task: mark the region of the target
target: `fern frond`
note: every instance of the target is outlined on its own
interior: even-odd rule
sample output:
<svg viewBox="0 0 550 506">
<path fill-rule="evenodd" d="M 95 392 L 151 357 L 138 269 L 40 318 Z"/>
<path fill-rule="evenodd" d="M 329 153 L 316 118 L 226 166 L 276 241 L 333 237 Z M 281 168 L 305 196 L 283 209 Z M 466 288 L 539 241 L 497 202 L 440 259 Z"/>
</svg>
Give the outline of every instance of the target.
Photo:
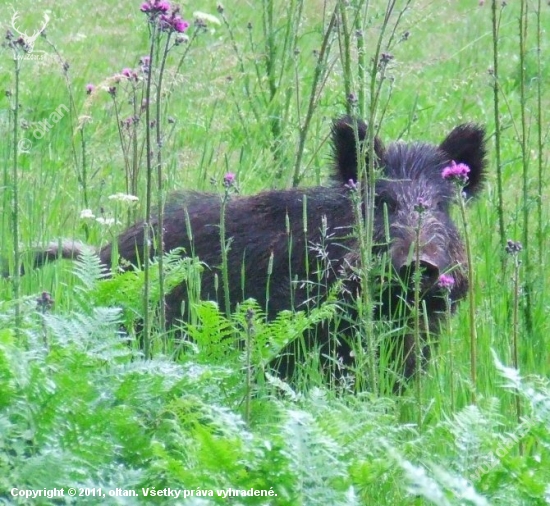
<svg viewBox="0 0 550 506">
<path fill-rule="evenodd" d="M 85 248 L 74 262 L 73 272 L 83 285 L 85 289 L 90 290 L 94 289 L 99 281 L 106 278 L 109 274 L 107 266 L 102 263 L 97 253 L 96 253 Z"/>
</svg>

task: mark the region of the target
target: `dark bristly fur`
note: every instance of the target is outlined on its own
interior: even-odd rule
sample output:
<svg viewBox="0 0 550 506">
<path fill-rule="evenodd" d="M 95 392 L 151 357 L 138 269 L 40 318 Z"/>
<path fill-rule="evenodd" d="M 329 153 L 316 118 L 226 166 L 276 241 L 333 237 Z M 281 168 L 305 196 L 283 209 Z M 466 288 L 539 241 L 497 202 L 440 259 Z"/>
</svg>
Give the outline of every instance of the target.
<svg viewBox="0 0 550 506">
<path fill-rule="evenodd" d="M 232 239 L 228 257 L 231 306 L 251 297 L 263 304 L 266 300 L 268 269 L 271 256 L 273 262 L 269 288 L 268 318 L 273 318 L 279 311 L 292 308 L 301 309 L 311 302 L 308 298 L 306 264 L 310 265 L 309 279 L 315 283 L 319 304 L 336 280 L 342 280 L 342 302 L 350 302 L 361 288 L 351 269 L 359 263 L 358 241 L 354 236 L 354 215 L 348 180 L 357 180 L 358 152 L 366 153 L 367 124 L 349 117 L 344 117 L 334 122 L 332 130 L 336 184 L 326 187 L 269 191 L 250 196 L 239 196 L 229 199 L 226 210 L 226 237 Z M 428 314 L 430 332 L 437 333 L 445 302 L 436 283 L 440 274 L 451 273 L 455 281 L 450 297 L 454 304 L 465 296 L 468 284 L 464 248 L 458 232 L 449 215 L 449 210 L 456 194 L 453 184 L 441 177 L 442 169 L 452 161 L 467 164 L 471 170 L 466 194 L 473 196 L 480 191 L 485 174 L 486 156 L 483 127 L 466 123 L 455 128 L 439 146 L 423 143 L 390 143 L 386 149 L 379 139 L 375 139 L 374 151 L 381 176 L 376 184 L 374 236 L 375 254 L 387 253 L 395 272 L 404 278 L 399 288 L 385 289 L 375 317 L 392 320 L 400 300 L 411 302 L 410 273 L 415 268 L 422 270 L 422 295 Z M 180 247 L 198 256 L 208 267 L 202 275 L 201 298 L 218 299 L 214 289 L 214 277 L 220 272 L 221 258 L 219 229 L 220 199 L 218 195 L 187 192 L 172 194 L 165 211 L 165 251 Z M 325 352 L 331 343 L 344 365 L 352 362 L 350 342 L 353 338 L 353 303 L 345 304 L 346 317 L 337 329 L 318 328 L 317 338 Z M 143 223 L 138 223 L 118 237 L 118 254 L 134 265 L 142 264 L 135 254 L 143 249 Z M 404 377 L 410 377 L 415 370 L 414 338 L 407 334 L 397 343 L 394 360 Z M 170 323 L 186 317 L 180 309 L 186 296 L 186 287 L 180 284 L 167 297 L 167 318 Z M 74 257 L 84 245 L 62 243 L 62 250 L 55 243 L 37 259 L 37 264 L 54 257 Z M 417 205 L 420 198 L 426 207 L 420 226 L 420 266 L 411 266 L 418 221 Z M 289 375 L 300 358 L 288 353 L 278 366 L 282 375 Z M 319 249 L 313 246 L 322 244 L 329 263 L 319 270 Z M 111 244 L 99 251 L 102 262 L 111 264 Z M 193 244 L 189 240 L 185 216 L 187 211 L 193 233 Z M 304 237 L 304 200 L 307 196 L 307 237 Z M 384 207 L 388 214 L 390 241 L 385 236 Z M 286 216 L 290 222 L 292 239 L 290 253 L 286 224 Z M 321 237 L 324 217 L 326 222 L 327 237 Z M 429 359 L 429 345 L 424 345 L 423 356 Z M 244 261 L 244 291 L 241 274 Z"/>
</svg>

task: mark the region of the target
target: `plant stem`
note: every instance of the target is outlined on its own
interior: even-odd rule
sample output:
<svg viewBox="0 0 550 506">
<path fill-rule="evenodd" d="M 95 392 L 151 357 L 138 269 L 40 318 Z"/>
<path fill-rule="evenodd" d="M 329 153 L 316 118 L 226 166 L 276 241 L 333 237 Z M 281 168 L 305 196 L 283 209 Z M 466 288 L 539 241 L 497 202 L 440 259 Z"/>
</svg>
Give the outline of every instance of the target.
<svg viewBox="0 0 550 506">
<path fill-rule="evenodd" d="M 496 14 L 496 0 L 492 0 L 491 10 L 492 16 L 493 67 L 493 103 L 495 126 L 495 155 L 496 169 L 497 197 L 498 201 L 497 208 L 499 227 L 499 234 L 501 245 L 501 251 L 504 251 L 506 241 L 504 219 L 503 191 L 501 153 L 501 130 L 499 106 L 499 60 L 498 45 L 499 21 Z M 503 255 L 503 265 L 506 257 Z"/>
<path fill-rule="evenodd" d="M 20 292 L 21 276 L 21 263 L 19 233 L 19 206 L 18 183 L 19 116 L 19 99 L 21 60 L 17 57 L 21 55 L 15 49 L 14 56 L 15 94 L 13 108 L 13 160 L 12 183 L 12 215 L 14 262 L 13 281 L 14 312 L 15 336 L 16 340 L 20 339 L 21 321 Z"/>
<path fill-rule="evenodd" d="M 155 117 L 157 161 L 157 214 L 156 247 L 156 253 L 158 257 L 159 281 L 159 328 L 164 332 L 166 325 L 165 289 L 164 276 L 164 200 L 162 162 L 162 149 L 163 145 L 162 132 L 162 117 L 161 110 L 162 88 L 163 77 L 172 33 L 168 33 L 159 71 L 156 92 L 156 113 Z M 166 351 L 166 342 L 164 342 L 164 351 Z"/>
<path fill-rule="evenodd" d="M 422 352 L 420 330 L 420 283 L 422 274 L 420 268 L 420 233 L 422 225 L 422 211 L 418 211 L 418 223 L 416 228 L 415 249 L 415 269 L 413 274 L 414 288 L 414 334 L 415 380 L 416 396 L 418 412 L 417 413 L 418 417 L 417 422 L 419 431 L 422 431 L 422 389 L 421 380 Z"/>
<path fill-rule="evenodd" d="M 538 248 L 539 264 L 543 266 L 544 250 L 544 228 L 542 204 L 543 186 L 544 177 L 543 174 L 543 165 L 544 149 L 542 132 L 544 127 L 542 109 L 542 65 L 541 61 L 542 43 L 541 36 L 542 32 L 541 19 L 541 0 L 538 0 L 537 9 L 537 104 L 537 113 L 536 111 L 538 129 L 537 130 L 538 175 L 537 213 L 538 231 L 537 235 L 538 243 Z"/>
<path fill-rule="evenodd" d="M 519 319 L 518 315 L 519 311 L 519 276 L 520 262 L 517 253 L 514 257 L 513 298 L 514 296 L 513 306 L 513 315 L 512 338 L 512 353 L 513 367 L 517 370 L 519 370 L 518 335 Z M 515 397 L 516 415 L 518 424 L 521 424 L 521 416 L 522 412 L 520 394 L 516 392 Z M 523 445 L 521 441 L 519 443 L 519 451 L 520 455 L 523 455 Z"/>
<path fill-rule="evenodd" d="M 305 143 L 315 108 L 317 104 L 318 86 L 322 76 L 326 70 L 326 64 L 331 45 L 330 46 L 331 35 L 337 19 L 338 6 L 336 6 L 331 17 L 330 21 L 325 33 L 321 48 L 319 52 L 312 85 L 311 88 L 309 103 L 304 122 L 300 128 L 299 135 L 299 141 L 293 175 L 292 186 L 295 187 L 300 183 L 302 175 L 300 170 L 305 147 Z"/>
<path fill-rule="evenodd" d="M 222 266 L 222 278 L 224 294 L 224 307 L 226 316 L 229 318 L 231 313 L 230 296 L 230 291 L 228 269 L 229 271 L 228 258 L 229 245 L 226 241 L 225 218 L 226 220 L 226 206 L 229 199 L 229 187 L 226 187 L 222 199 L 220 211 L 220 242 Z"/>
<path fill-rule="evenodd" d="M 149 62 L 145 98 L 146 102 L 145 107 L 146 125 L 145 129 L 146 135 L 146 186 L 145 219 L 143 225 L 144 230 L 143 251 L 144 284 L 143 303 L 143 336 L 144 354 L 145 358 L 150 358 L 151 354 L 150 343 L 150 332 L 151 328 L 150 309 L 150 263 L 151 241 L 151 220 L 152 216 L 151 212 L 152 202 L 152 174 L 153 170 L 152 165 L 151 120 L 150 100 L 152 95 L 151 91 L 154 57 L 156 48 L 157 30 L 156 23 L 151 23 Z"/>
<path fill-rule="evenodd" d="M 246 350 L 246 381 L 245 404 L 245 420 L 248 426 L 250 423 L 251 397 L 252 394 L 251 371 L 252 366 L 251 361 L 252 342 L 254 330 L 254 321 L 253 323 L 254 312 L 252 309 L 248 309 L 246 313 L 246 333 L 247 337 Z"/>
<path fill-rule="evenodd" d="M 525 88 L 526 75 L 525 74 L 525 65 L 527 25 L 527 0 L 521 0 L 520 5 L 519 33 L 520 47 L 520 99 L 521 121 L 521 136 L 522 174 L 523 226 L 523 236 L 522 241 L 525 248 L 524 257 L 525 272 L 524 273 L 524 292 L 525 298 L 524 313 L 527 334 L 531 334 L 533 329 L 532 312 L 532 294 L 531 269 L 529 239 L 529 170 L 529 160 L 527 132 L 527 98 Z"/>
<path fill-rule="evenodd" d="M 465 207 L 465 200 L 460 193 L 458 196 L 460 210 L 464 233 L 464 240 L 466 252 L 466 257 L 469 283 L 468 286 L 469 308 L 470 345 L 471 381 L 472 385 L 471 400 L 472 404 L 476 404 L 477 376 L 477 335 L 475 315 L 475 305 L 474 274 L 472 256 Z"/>
</svg>

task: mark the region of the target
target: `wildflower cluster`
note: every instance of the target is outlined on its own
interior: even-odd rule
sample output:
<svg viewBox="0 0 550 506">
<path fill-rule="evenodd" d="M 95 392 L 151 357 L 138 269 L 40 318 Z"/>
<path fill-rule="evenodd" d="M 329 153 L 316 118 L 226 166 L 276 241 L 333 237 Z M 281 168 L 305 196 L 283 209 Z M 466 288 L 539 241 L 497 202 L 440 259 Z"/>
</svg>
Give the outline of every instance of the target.
<svg viewBox="0 0 550 506">
<path fill-rule="evenodd" d="M 36 298 L 37 310 L 42 313 L 45 313 L 51 309 L 55 302 L 50 293 L 46 291 L 43 291 L 40 297 Z"/>
<path fill-rule="evenodd" d="M 465 186 L 468 181 L 469 177 L 470 169 L 467 164 L 461 163 L 457 164 L 455 161 L 451 161 L 451 165 L 448 166 L 443 169 L 441 174 L 443 179 L 455 182 L 462 185 L 460 186 Z"/>
<path fill-rule="evenodd" d="M 439 277 L 438 282 L 438 286 L 443 289 L 446 290 L 450 291 L 454 285 L 455 281 L 453 277 L 449 275 L 443 274 Z"/>
<path fill-rule="evenodd" d="M 132 69 L 128 68 L 124 68 L 121 72 L 121 76 L 126 78 L 128 79 L 132 79 L 136 81 L 138 80 L 138 76 L 137 72 Z"/>
<path fill-rule="evenodd" d="M 26 53 L 30 52 L 32 48 L 27 42 L 24 37 L 21 36 L 17 38 L 14 35 L 10 30 L 7 30 L 5 38 L 6 42 L 2 45 L 10 48 L 16 51 L 21 50 Z"/>
<path fill-rule="evenodd" d="M 156 23 L 162 31 L 182 33 L 186 31 L 190 23 L 182 19 L 179 14 L 179 7 L 172 7 L 168 1 L 162 0 L 149 0 L 141 4 L 140 10 L 148 16 L 150 23 Z"/>
<path fill-rule="evenodd" d="M 522 245 L 520 241 L 516 242 L 509 239 L 507 242 L 507 246 L 505 247 L 506 253 L 512 256 L 516 256 L 518 253 L 522 251 Z"/>
<path fill-rule="evenodd" d="M 108 199 L 125 203 L 130 204 L 138 201 L 139 199 L 137 196 L 126 194 L 120 192 L 115 194 L 108 196 Z"/>
<path fill-rule="evenodd" d="M 161 13 L 167 13 L 170 9 L 170 5 L 168 1 L 162 0 L 152 0 L 145 2 L 141 5 L 140 10 L 145 13 L 147 13 L 150 17 Z"/>
<path fill-rule="evenodd" d="M 236 175 L 231 172 L 229 172 L 224 175 L 223 182 L 224 187 L 228 188 L 232 187 L 235 183 L 236 179 Z"/>
</svg>

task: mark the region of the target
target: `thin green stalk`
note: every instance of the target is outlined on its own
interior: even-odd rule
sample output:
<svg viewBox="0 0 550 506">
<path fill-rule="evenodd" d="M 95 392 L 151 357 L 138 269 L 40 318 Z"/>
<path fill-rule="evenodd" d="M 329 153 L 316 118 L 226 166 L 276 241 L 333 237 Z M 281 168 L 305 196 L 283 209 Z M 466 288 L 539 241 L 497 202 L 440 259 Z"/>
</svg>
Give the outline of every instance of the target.
<svg viewBox="0 0 550 506">
<path fill-rule="evenodd" d="M 158 257 L 159 281 L 159 326 L 162 332 L 165 330 L 166 322 L 164 263 L 164 186 L 162 166 L 162 155 L 163 141 L 162 136 L 163 126 L 161 110 L 162 88 L 164 72 L 168 53 L 170 46 L 171 33 L 169 32 L 167 36 L 165 45 L 158 74 L 158 80 L 156 90 L 156 146 L 157 158 L 156 163 L 157 167 L 157 218 L 156 243 L 156 253 Z M 166 352 L 166 342 L 164 342 L 164 347 Z"/>
<path fill-rule="evenodd" d="M 270 95 L 270 99 L 273 99 L 277 91 L 275 71 L 275 62 L 277 58 L 275 40 L 275 34 L 273 28 L 273 0 L 265 0 L 261 3 L 263 4 L 263 21 L 264 39 L 266 44 L 265 53 L 265 59 L 266 73 L 268 80 Z"/>
<path fill-rule="evenodd" d="M 497 210 L 499 226 L 499 235 L 502 249 L 504 249 L 506 243 L 504 219 L 503 191 L 501 153 L 501 127 L 499 107 L 499 58 L 498 47 L 500 19 L 497 19 L 496 9 L 497 0 L 492 0 L 491 10 L 493 53 L 493 108 L 495 124 L 495 156 L 496 170 L 497 192 Z"/>
<path fill-rule="evenodd" d="M 295 309 L 295 304 L 294 300 L 295 294 L 295 286 L 293 282 L 292 256 L 293 243 L 292 230 L 290 225 L 290 221 L 288 213 L 286 213 L 285 218 L 285 228 L 287 236 L 288 258 L 288 276 L 289 282 L 290 304 L 290 309 L 293 310 Z"/>
<path fill-rule="evenodd" d="M 454 373 L 455 369 L 454 364 L 454 342 L 453 337 L 451 331 L 451 305 L 450 292 L 447 288 L 445 298 L 445 318 L 446 324 L 447 334 L 449 338 L 449 358 L 450 380 L 449 388 L 450 394 L 450 399 L 451 413 L 455 413 L 455 388 Z"/>
<path fill-rule="evenodd" d="M 120 109 L 118 105 L 117 99 L 116 88 L 112 87 L 114 88 L 110 88 L 109 92 L 112 98 L 115 116 L 115 120 L 117 125 L 117 129 L 119 136 L 125 169 L 125 176 L 126 192 L 130 195 L 130 187 L 131 173 L 128 154 L 128 148 L 125 141 L 122 122 L 120 116 Z"/>
<path fill-rule="evenodd" d="M 79 130 L 80 130 L 80 142 L 82 162 L 82 170 L 83 192 L 84 193 L 83 198 L 85 208 L 88 209 L 89 207 L 89 203 L 86 186 L 87 186 L 87 162 L 86 139 L 84 130 L 85 126 L 86 120 L 82 120 Z M 87 224 L 84 224 L 85 237 L 87 241 L 89 238 L 89 228 Z"/>
<path fill-rule="evenodd" d="M 524 282 L 524 294 L 525 298 L 524 313 L 527 333 L 531 334 L 533 329 L 532 310 L 532 276 L 530 256 L 529 237 L 529 161 L 528 135 L 527 102 L 527 97 L 525 87 L 526 81 L 525 66 L 527 26 L 527 0 L 521 0 L 520 5 L 519 31 L 520 69 L 520 97 L 521 119 L 521 137 L 520 141 L 521 145 L 522 163 L 522 192 L 523 208 L 522 212 L 523 220 L 523 236 L 522 240 L 525 247 L 524 260 L 525 269 Z"/>
<path fill-rule="evenodd" d="M 274 159 L 279 162 L 280 168 L 277 174 L 278 179 L 282 177 L 285 161 L 282 157 L 281 148 L 283 144 L 282 134 L 284 125 L 289 113 L 289 107 L 292 95 L 290 87 L 286 90 L 285 99 L 281 105 L 275 101 L 277 94 L 280 90 L 289 64 L 296 62 L 295 51 L 298 47 L 299 28 L 302 17 L 304 0 L 293 1 L 286 8 L 287 13 L 282 47 L 279 56 L 277 56 L 275 41 L 279 39 L 278 31 L 273 32 L 273 20 L 268 21 L 272 31 L 267 39 L 272 46 L 266 53 L 270 56 L 274 55 L 279 67 L 278 77 L 275 64 L 270 64 L 269 69 L 273 74 L 273 76 L 268 75 L 268 79 L 270 91 L 269 110 L 272 140 L 271 149 Z M 296 85 L 296 97 L 299 105 L 300 88 L 297 80 Z M 273 0 L 270 0 L 270 17 L 273 13 L 272 8 Z"/>
<path fill-rule="evenodd" d="M 12 235 L 14 254 L 14 268 L 12 280 L 14 303 L 14 315 L 15 337 L 17 341 L 20 338 L 21 322 L 20 289 L 21 283 L 21 262 L 19 232 L 19 199 L 18 176 L 19 122 L 19 101 L 20 81 L 21 61 L 18 57 L 23 56 L 15 48 L 14 53 L 14 65 L 15 91 L 13 107 L 13 157 L 12 180 L 12 219 L 13 235 Z"/>
<path fill-rule="evenodd" d="M 280 56 L 277 53 L 277 46 L 276 42 L 278 38 L 273 25 L 274 4 L 273 0 L 263 0 L 263 21 L 264 39 L 266 44 L 264 61 L 269 91 L 269 95 L 266 102 L 270 110 L 270 125 L 272 140 L 271 147 L 275 160 L 278 159 L 280 140 L 281 142 L 281 118 L 278 110 L 273 110 L 275 98 L 279 88 L 280 80 L 277 79 L 276 64 L 277 60 L 284 60 L 286 55 L 283 50 Z M 285 46 L 287 44 L 288 36 L 288 28 L 294 18 L 294 9 L 295 3 L 293 0 L 287 8 L 288 9 L 287 24 L 287 32 L 283 38 Z M 284 61 L 280 61 L 281 69 L 282 73 L 285 65 Z"/>
<path fill-rule="evenodd" d="M 68 74 L 70 66 L 67 61 L 65 61 L 57 49 L 57 48 L 47 37 L 45 33 L 42 33 L 42 36 L 56 55 L 61 66 L 68 93 L 70 105 L 69 111 L 70 121 L 71 125 L 75 123 L 75 119 L 77 116 L 77 109 L 74 97 L 71 81 Z M 78 160 L 77 149 L 75 143 L 74 136 L 70 136 L 71 150 L 73 156 L 75 172 L 76 172 L 77 179 L 81 186 L 84 208 L 88 208 L 89 204 L 87 172 L 85 153 L 84 148 L 83 151 L 82 166 L 80 172 Z M 83 131 L 81 128 L 81 146 L 84 142 L 83 135 Z M 86 236 L 88 236 L 88 227 L 85 227 L 86 232 Z"/>
<path fill-rule="evenodd" d="M 338 32 L 339 36 L 340 50 L 340 58 L 342 62 L 344 87 L 345 95 L 347 97 L 346 104 L 346 110 L 347 114 L 352 114 L 352 83 L 353 77 L 351 69 L 351 37 L 347 15 L 347 6 L 345 2 L 338 2 L 340 13 L 340 22 L 341 28 Z"/>
<path fill-rule="evenodd" d="M 138 151 L 138 123 L 134 120 L 132 123 L 131 143 L 132 149 L 131 166 L 130 173 L 126 178 L 126 183 L 128 194 L 138 196 L 139 168 L 140 167 Z M 133 106 L 134 118 L 138 118 L 138 107 L 141 107 L 142 100 L 138 103 L 135 84 L 133 87 Z M 132 223 L 136 221 L 137 217 L 136 213 L 137 207 L 132 209 L 128 208 L 128 226 L 131 226 Z M 128 182 L 128 176 L 130 179 Z"/>
<path fill-rule="evenodd" d="M 246 348 L 246 374 L 245 397 L 245 421 L 249 426 L 250 422 L 252 388 L 252 365 L 251 361 L 252 343 L 254 332 L 254 313 L 253 309 L 248 309 L 246 313 L 246 333 L 247 337 Z"/>
<path fill-rule="evenodd" d="M 309 279 L 310 269 L 309 259 L 310 255 L 309 247 L 308 226 L 308 222 L 307 218 L 308 214 L 307 210 L 308 204 L 307 195 L 304 193 L 303 200 L 302 219 L 303 223 L 304 245 L 304 253 L 306 278 L 306 282 L 305 286 L 306 290 L 306 300 L 310 300 L 311 296 Z"/>
<path fill-rule="evenodd" d="M 186 42 L 186 46 L 184 51 L 178 62 L 174 75 L 177 76 L 180 72 L 186 57 L 198 36 L 200 31 L 198 28 L 193 31 L 190 39 Z M 171 96 L 174 88 L 178 82 L 178 79 L 173 79 L 169 85 L 167 91 L 166 96 Z M 168 101 L 166 101 L 165 106 L 164 113 L 164 117 L 168 116 L 167 115 L 168 105 Z M 176 45 L 178 44 L 176 41 Z"/>
<path fill-rule="evenodd" d="M 305 147 L 306 138 L 309 131 L 309 127 L 317 104 L 319 83 L 323 74 L 326 70 L 326 64 L 331 46 L 331 35 L 337 19 L 338 7 L 335 7 L 328 26 L 325 33 L 321 48 L 319 52 L 315 69 L 308 107 L 304 121 L 299 130 L 299 141 L 293 173 L 293 179 L 292 184 L 295 188 L 300 182 L 302 175 L 300 170 Z"/>
<path fill-rule="evenodd" d="M 460 191 L 458 197 L 459 205 L 463 227 L 463 233 L 466 252 L 466 257 L 469 283 L 468 286 L 469 310 L 470 350 L 470 374 L 472 387 L 471 396 L 472 405 L 476 403 L 477 379 L 477 334 L 475 314 L 475 304 L 474 275 L 472 255 L 467 220 L 466 216 L 465 201 Z"/>
<path fill-rule="evenodd" d="M 231 312 L 230 297 L 229 272 L 228 257 L 229 245 L 226 241 L 226 230 L 225 226 L 226 220 L 226 208 L 229 197 L 229 191 L 230 187 L 226 185 L 220 208 L 220 238 L 222 279 L 224 294 L 224 304 L 226 316 L 229 318 Z"/>
<path fill-rule="evenodd" d="M 371 385 L 371 390 L 378 395 L 380 385 L 378 379 L 376 364 L 376 353 L 377 347 L 374 335 L 374 324 L 372 315 L 374 310 L 374 301 L 368 288 L 368 284 L 370 273 L 372 266 L 372 258 L 370 253 L 372 246 L 372 236 L 367 237 L 363 208 L 363 198 L 360 192 L 356 191 L 362 187 L 359 183 L 356 189 L 353 189 L 352 198 L 354 213 L 355 223 L 358 240 L 361 263 L 361 300 L 357 302 L 363 317 L 359 319 L 363 324 L 363 331 L 367 338 L 367 368 Z"/>
<path fill-rule="evenodd" d="M 357 82 L 360 83 L 358 89 L 358 113 L 360 118 L 365 118 L 367 109 L 366 104 L 366 100 L 365 87 L 363 83 L 367 83 L 366 71 L 367 73 L 367 66 L 365 45 L 364 36 L 365 37 L 363 20 L 359 14 L 355 17 L 355 28 L 357 35 L 356 50 L 357 48 Z M 365 18 L 368 12 L 369 3 L 367 0 L 365 8 Z M 382 26 L 379 40 L 380 43 L 383 36 L 384 30 Z M 359 8 L 364 7 L 362 2 Z M 371 93 L 371 106 L 373 96 Z M 370 121 L 368 125 L 372 125 Z"/>
<path fill-rule="evenodd" d="M 544 178 L 543 171 L 544 163 L 543 165 L 544 149 L 542 132 L 545 125 L 542 111 L 542 64 L 541 59 L 542 47 L 541 4 L 541 0 L 538 0 L 537 7 L 537 100 L 537 108 L 536 112 L 538 129 L 537 130 L 538 175 L 537 209 L 537 213 L 538 231 L 537 235 L 538 245 L 538 257 L 539 265 L 543 265 L 544 251 L 544 228 L 542 206 L 543 184 Z"/>
<path fill-rule="evenodd" d="M 380 92 L 382 88 L 387 61 L 381 60 L 381 49 L 384 38 L 396 1 L 394 0 L 388 2 L 384 19 L 377 42 L 375 52 L 372 61 L 372 66 L 370 80 L 370 91 L 369 122 L 370 127 L 369 132 L 369 166 L 374 163 L 374 139 L 375 133 L 374 128 Z M 380 74 L 379 78 L 376 77 Z M 360 82 L 364 82 L 362 79 Z"/>
<path fill-rule="evenodd" d="M 259 121 L 260 117 L 256 107 L 253 95 L 250 89 L 250 85 L 248 75 L 245 69 L 244 60 L 237 44 L 235 36 L 233 32 L 231 24 L 225 15 L 223 8 L 222 9 L 218 9 L 225 27 L 228 31 L 231 44 L 238 62 L 238 68 L 243 78 L 245 94 L 252 111 L 256 120 Z"/>
<path fill-rule="evenodd" d="M 520 262 L 517 253 L 514 257 L 513 291 L 513 314 L 512 337 L 512 344 L 513 366 L 516 370 L 519 370 L 519 347 L 518 343 L 519 327 L 519 319 L 518 315 L 519 311 L 519 299 L 520 293 L 519 280 Z M 516 414 L 518 425 L 521 424 L 522 409 L 520 396 L 518 392 L 516 392 L 515 397 Z M 519 443 L 519 449 L 520 455 L 523 455 L 523 445 L 521 441 Z"/>
<path fill-rule="evenodd" d="M 270 292 L 271 283 L 273 271 L 274 255 L 272 251 L 269 258 L 267 273 L 266 291 L 265 298 L 266 296 L 265 305 L 265 310 L 266 314 L 269 314 Z"/>
<path fill-rule="evenodd" d="M 143 301 L 143 337 L 144 355 L 147 359 L 151 357 L 150 334 L 151 327 L 150 308 L 150 254 L 151 250 L 152 186 L 152 172 L 153 174 L 151 131 L 151 111 L 150 102 L 152 94 L 152 78 L 154 61 L 157 39 L 157 27 L 156 23 L 151 23 L 151 28 L 149 58 L 149 66 L 148 70 L 145 97 L 146 102 L 145 107 L 146 125 L 145 129 L 146 135 L 146 189 L 144 230 L 143 253 L 144 284 Z"/>
<path fill-rule="evenodd" d="M 375 171 L 376 155 L 374 150 L 375 136 L 375 121 L 377 113 L 379 92 L 383 85 L 384 80 L 378 77 L 380 66 L 380 59 L 381 47 L 395 2 L 390 0 L 387 6 L 383 24 L 380 29 L 373 57 L 369 84 L 368 82 L 370 101 L 369 106 L 367 138 L 368 162 L 364 162 L 364 153 L 357 154 L 362 158 L 358 162 L 360 181 L 364 188 L 363 195 L 363 216 L 360 220 L 359 240 L 361 260 L 361 284 L 362 304 L 367 314 L 372 315 L 374 310 L 374 300 L 369 289 L 372 266 L 372 256 L 373 244 L 376 183 L 377 176 Z M 373 370 L 375 370 L 375 351 L 378 347 L 375 342 L 373 317 L 369 316 L 365 322 L 365 330 L 368 340 L 369 354 L 372 358 Z M 358 73 L 360 83 L 366 83 L 364 76 L 362 78 L 362 69 L 366 68 L 365 53 L 358 49 L 359 68 Z M 361 85 L 359 97 L 359 112 L 363 118 L 366 112 L 361 95 L 363 86 Z M 374 384 L 376 393 L 378 393 L 378 385 Z M 358 44 L 363 45 L 361 36 Z M 368 1 L 365 13 L 368 9 Z"/>
<path fill-rule="evenodd" d="M 420 293 L 421 288 L 420 286 L 422 273 L 420 267 L 420 235 L 422 224 L 422 214 L 424 210 L 422 204 L 417 205 L 418 221 L 415 233 L 415 269 L 413 273 L 414 291 L 414 346 L 415 368 L 414 374 L 415 376 L 415 389 L 417 405 L 417 424 L 420 431 L 422 430 L 422 388 L 421 379 L 422 357 L 421 329 L 420 326 L 420 304 L 421 300 Z"/>
</svg>

